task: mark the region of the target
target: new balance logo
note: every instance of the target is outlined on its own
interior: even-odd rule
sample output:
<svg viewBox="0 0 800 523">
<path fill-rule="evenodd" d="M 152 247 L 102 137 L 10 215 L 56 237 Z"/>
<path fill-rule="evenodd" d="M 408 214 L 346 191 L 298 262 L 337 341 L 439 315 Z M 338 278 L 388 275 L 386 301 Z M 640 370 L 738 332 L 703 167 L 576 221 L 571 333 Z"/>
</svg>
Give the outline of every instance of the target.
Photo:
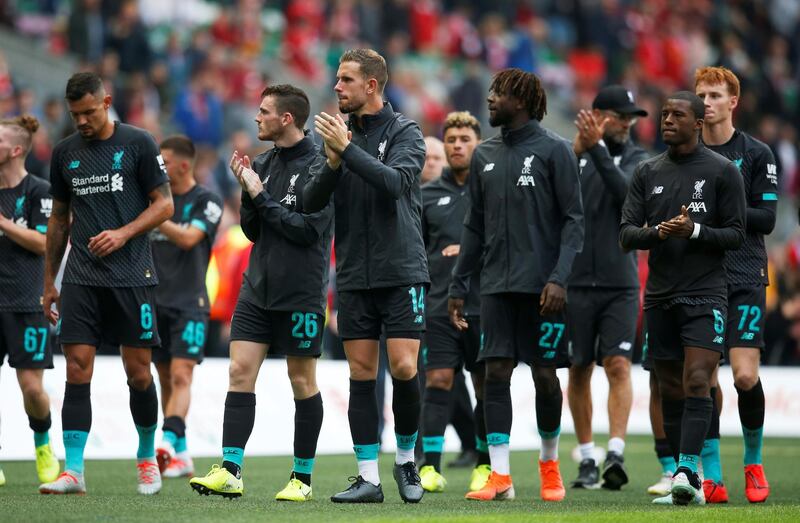
<svg viewBox="0 0 800 523">
<path fill-rule="evenodd" d="M 632 343 L 627 341 L 624 341 L 619 344 L 619 349 L 625 351 L 630 351 L 632 347 Z"/>
<path fill-rule="evenodd" d="M 662 194 L 664 187 L 662 186 L 654 186 L 651 192 L 651 194 L 655 195 L 658 194 Z"/>
<path fill-rule="evenodd" d="M 111 181 L 111 191 L 114 192 L 119 191 L 123 191 L 123 180 L 122 176 L 118 173 L 117 173 L 112 176 Z"/>
<path fill-rule="evenodd" d="M 483 170 L 483 172 L 488 172 L 493 170 L 495 166 L 495 164 L 493 163 L 488 163 L 490 164 L 486 164 Z"/>
<path fill-rule="evenodd" d="M 414 320 L 414 323 L 417 324 L 422 324 L 423 322 L 423 316 L 421 315 L 417 315 Z"/>
<path fill-rule="evenodd" d="M 79 167 L 80 163 L 80 161 L 78 160 L 74 160 L 69 164 L 68 169 L 75 169 Z"/>
<path fill-rule="evenodd" d="M 754 333 L 752 332 L 746 332 L 742 334 L 741 339 L 747 341 L 752 341 L 754 338 Z"/>
<path fill-rule="evenodd" d="M 441 206 L 448 205 L 451 201 L 451 197 L 449 196 L 444 196 L 439 199 L 437 203 L 437 206 Z"/>
<path fill-rule="evenodd" d="M 619 166 L 621 162 L 622 157 L 621 156 L 617 156 L 613 157 L 614 166 Z"/>
<path fill-rule="evenodd" d="M 40 212 L 49 218 L 51 214 L 52 210 L 52 198 L 41 198 L 40 201 Z"/>
<path fill-rule="evenodd" d="M 516 184 L 518 187 L 521 186 L 525 187 L 530 186 L 532 187 L 535 186 L 534 177 L 531 175 L 521 175 L 518 179 Z"/>
<path fill-rule="evenodd" d="M 143 332 L 140 337 L 140 340 L 152 340 L 153 336 L 153 332 L 151 331 L 149 332 Z"/>
<path fill-rule="evenodd" d="M 531 173 L 531 165 L 534 158 L 534 154 L 530 156 L 525 158 L 523 163 L 523 167 L 520 174 L 527 175 Z"/>
<path fill-rule="evenodd" d="M 703 212 L 707 212 L 707 210 L 704 202 L 700 201 L 702 202 L 691 202 L 688 208 L 689 211 L 692 212 L 696 213 Z"/>
<path fill-rule="evenodd" d="M 713 339 L 713 343 L 718 344 L 722 344 L 724 340 L 722 336 L 717 336 Z"/>
</svg>

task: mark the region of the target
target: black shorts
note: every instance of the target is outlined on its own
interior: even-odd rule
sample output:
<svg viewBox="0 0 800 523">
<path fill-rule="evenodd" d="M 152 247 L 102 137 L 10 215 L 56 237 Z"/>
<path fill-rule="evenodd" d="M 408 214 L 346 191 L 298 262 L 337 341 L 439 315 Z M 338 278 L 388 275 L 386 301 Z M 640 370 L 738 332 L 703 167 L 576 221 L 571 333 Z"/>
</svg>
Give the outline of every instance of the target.
<svg viewBox="0 0 800 523">
<path fill-rule="evenodd" d="M 566 309 L 567 323 L 570 327 L 569 332 L 568 354 L 572 365 L 587 367 L 593 362 L 601 365 L 604 358 L 611 356 L 622 356 L 628 359 L 632 359 L 636 334 L 639 303 L 639 289 L 620 289 L 578 288 L 570 287 Z"/>
<path fill-rule="evenodd" d="M 724 348 L 725 320 L 727 309 L 725 305 L 706 304 L 696 305 L 676 304 L 666 309 L 660 306 L 648 308 L 645 312 L 647 329 L 646 333 L 647 358 L 650 365 L 656 360 L 684 360 L 684 347 L 696 347 L 708 349 L 721 354 Z"/>
<path fill-rule="evenodd" d="M 763 350 L 765 346 L 764 337 L 766 298 L 766 288 L 762 286 L 755 287 L 747 286 L 728 286 L 728 308 L 730 312 L 728 316 L 725 348 L 727 352 L 731 348 L 749 347 Z"/>
<path fill-rule="evenodd" d="M 64 283 L 61 290 L 60 319 L 58 331 L 60 344 L 85 344 L 97 347 L 103 342 L 113 345 L 148 348 L 160 345 L 155 300 L 155 287 L 97 287 Z"/>
<path fill-rule="evenodd" d="M 0 365 L 2 365 L 7 354 L 10 367 L 18 369 L 53 369 L 53 353 L 48 322 L 42 311 L 38 312 L 0 312 Z"/>
<path fill-rule="evenodd" d="M 208 313 L 203 311 L 185 311 L 159 306 L 157 323 L 159 336 L 161 340 L 161 346 L 153 351 L 152 356 L 153 362 L 168 362 L 172 358 L 190 359 L 199 363 L 203 361 L 208 325 Z"/>
<path fill-rule="evenodd" d="M 269 345 L 268 353 L 275 355 L 306 357 L 320 357 L 325 318 L 321 313 L 299 311 L 295 312 L 267 310 L 240 296 L 232 316 L 230 341 L 247 341 Z"/>
<path fill-rule="evenodd" d="M 428 284 L 415 284 L 406 286 L 338 292 L 338 323 L 341 340 L 368 339 L 380 340 L 382 330 L 387 339 L 397 338 L 420 339 L 425 329 L 425 296 Z"/>
<path fill-rule="evenodd" d="M 530 365 L 553 367 L 564 367 L 569 366 L 567 351 L 568 344 L 564 312 L 545 317 L 540 316 L 539 294 L 505 293 L 504 294 L 481 295 L 481 324 L 483 339 L 483 345 L 479 353 L 478 361 L 496 358 L 512 359 L 516 362 L 522 361 Z"/>
<path fill-rule="evenodd" d="M 423 339 L 422 354 L 423 363 L 426 370 L 449 368 L 459 370 L 463 367 L 471 373 L 478 369 L 477 359 L 481 344 L 480 321 L 479 316 L 467 317 L 468 327 L 467 331 L 458 331 L 451 323 L 448 317 L 432 317 L 428 318 L 426 331 Z"/>
</svg>

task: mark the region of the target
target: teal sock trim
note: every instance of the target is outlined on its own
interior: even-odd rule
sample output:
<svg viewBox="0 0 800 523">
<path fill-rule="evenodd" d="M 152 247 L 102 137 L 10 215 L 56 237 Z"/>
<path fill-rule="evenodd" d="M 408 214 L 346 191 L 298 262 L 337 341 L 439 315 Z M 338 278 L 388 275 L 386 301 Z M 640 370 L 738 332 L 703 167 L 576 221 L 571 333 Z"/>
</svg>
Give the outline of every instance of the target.
<svg viewBox="0 0 800 523">
<path fill-rule="evenodd" d="M 560 434 L 560 425 L 559 427 L 554 430 L 555 431 L 548 432 L 540 430 L 538 430 L 539 434 L 542 439 L 553 439 L 559 436 Z"/>
<path fill-rule="evenodd" d="M 666 457 L 658 458 L 662 468 L 662 473 L 667 474 L 665 473 L 674 474 L 677 468 L 677 465 L 673 457 L 670 456 Z"/>
<path fill-rule="evenodd" d="M 173 446 L 173 448 L 177 446 L 178 437 L 174 432 L 169 430 L 164 430 L 162 436 L 163 440 L 167 442 Z M 175 450 L 177 451 L 177 447 Z"/>
<path fill-rule="evenodd" d="M 487 441 L 480 438 L 476 436 L 475 440 L 476 442 L 476 450 L 479 452 L 488 453 L 488 446 Z"/>
<path fill-rule="evenodd" d="M 411 450 L 415 448 L 418 435 L 418 431 L 410 435 L 403 435 L 395 433 L 396 439 L 396 443 L 398 448 L 404 450 Z"/>
<path fill-rule="evenodd" d="M 314 462 L 314 458 L 302 458 L 294 457 L 293 466 L 293 471 L 297 473 L 306 474 L 311 475 L 313 470 Z"/>
<path fill-rule="evenodd" d="M 509 444 L 510 438 L 510 434 L 496 433 L 488 433 L 487 436 L 487 442 L 489 446 L 496 445 Z"/>
<path fill-rule="evenodd" d="M 37 448 L 43 445 L 47 445 L 50 441 L 49 432 L 34 432 L 34 439 L 35 447 Z"/>
<path fill-rule="evenodd" d="M 84 431 L 63 431 L 63 441 L 65 449 L 65 469 L 80 474 L 84 474 L 84 451 L 88 438 L 89 433 Z"/>
<path fill-rule="evenodd" d="M 678 464 L 678 468 L 683 467 L 689 468 L 693 473 L 697 473 L 698 469 L 698 463 L 700 459 L 699 455 L 680 454 Z"/>
<path fill-rule="evenodd" d="M 720 451 L 720 439 L 705 439 L 701 455 L 703 470 L 705 479 L 709 479 L 718 482 L 722 482 L 722 477 Z"/>
<path fill-rule="evenodd" d="M 423 437 L 423 452 L 432 452 L 441 453 L 443 449 L 444 441 L 444 436 L 434 436 L 432 437 Z"/>
<path fill-rule="evenodd" d="M 357 461 L 377 460 L 380 447 L 379 442 L 374 444 L 366 445 L 354 445 L 354 449 Z"/>
<path fill-rule="evenodd" d="M 144 427 L 137 425 L 135 426 L 139 436 L 139 445 L 137 451 L 137 459 L 139 459 L 155 457 L 155 435 L 158 427 L 155 424 L 149 427 Z"/>
<path fill-rule="evenodd" d="M 175 441 L 174 446 L 176 453 L 180 453 L 188 451 L 187 450 L 187 445 L 186 438 L 185 436 L 183 437 L 178 437 L 176 443 Z"/>
<path fill-rule="evenodd" d="M 743 426 L 744 446 L 744 465 L 759 464 L 763 463 L 762 462 L 763 427 L 756 429 L 748 429 Z"/>
<path fill-rule="evenodd" d="M 242 469 L 243 464 L 244 448 L 236 447 L 223 447 L 222 451 L 223 455 L 223 461 L 227 461 L 235 464 Z"/>
</svg>

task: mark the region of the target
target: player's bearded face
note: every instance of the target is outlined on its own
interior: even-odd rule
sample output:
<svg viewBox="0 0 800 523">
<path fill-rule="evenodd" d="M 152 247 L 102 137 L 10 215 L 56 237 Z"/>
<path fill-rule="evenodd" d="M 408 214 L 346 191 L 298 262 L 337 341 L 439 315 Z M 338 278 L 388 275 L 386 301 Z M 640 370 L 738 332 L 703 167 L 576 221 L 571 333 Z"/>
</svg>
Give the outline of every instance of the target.
<svg viewBox="0 0 800 523">
<path fill-rule="evenodd" d="M 108 119 L 108 109 L 110 105 L 110 96 L 87 94 L 78 101 L 68 101 L 69 112 L 77 130 L 83 138 L 90 139 L 98 135 L 105 125 Z"/>
<path fill-rule="evenodd" d="M 699 83 L 696 87 L 696 94 L 703 100 L 705 107 L 705 123 L 710 124 L 715 124 L 729 119 L 733 110 L 738 104 L 738 97 L 730 95 L 726 84 L 715 84 Z"/>
<path fill-rule="evenodd" d="M 512 96 L 505 94 L 499 94 L 491 91 L 487 99 L 489 114 L 489 122 L 492 127 L 505 126 L 511 122 L 515 113 L 515 100 Z"/>
<path fill-rule="evenodd" d="M 363 107 L 367 100 L 369 86 L 367 80 L 360 70 L 360 65 L 356 62 L 342 62 L 337 72 L 337 82 L 334 88 L 338 101 L 339 111 L 344 114 L 356 112 Z"/>
</svg>

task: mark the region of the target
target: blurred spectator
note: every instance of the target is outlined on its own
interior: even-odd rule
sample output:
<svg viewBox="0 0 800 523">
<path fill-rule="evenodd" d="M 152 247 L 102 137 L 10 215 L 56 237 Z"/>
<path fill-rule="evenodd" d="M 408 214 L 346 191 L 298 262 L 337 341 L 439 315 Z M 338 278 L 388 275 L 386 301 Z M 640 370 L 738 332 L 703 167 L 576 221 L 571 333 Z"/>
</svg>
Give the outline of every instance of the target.
<svg viewBox="0 0 800 523">
<path fill-rule="evenodd" d="M 218 79 L 213 77 L 209 68 L 204 65 L 199 65 L 192 73 L 188 84 L 177 96 L 174 113 L 174 120 L 180 131 L 187 136 L 198 146 L 209 146 L 215 148 L 222 144 L 222 127 L 223 113 L 221 100 L 213 91 L 214 82 Z"/>
<path fill-rule="evenodd" d="M 69 15 L 67 33 L 69 51 L 73 53 L 86 62 L 95 63 L 99 62 L 103 54 L 105 42 L 105 30 L 101 10 L 101 0 L 76 0 L 75 7 Z"/>
<path fill-rule="evenodd" d="M 426 148 L 425 163 L 422 170 L 420 180 L 421 185 L 427 183 L 440 177 L 443 169 L 446 164 L 446 160 L 443 142 L 438 138 L 431 136 L 426 136 L 424 140 Z"/>
<path fill-rule="evenodd" d="M 115 51 L 119 58 L 119 70 L 126 73 L 149 71 L 151 60 L 151 49 L 148 40 L 148 31 L 141 22 L 137 0 L 122 0 L 118 14 L 110 21 L 106 38 L 108 48 Z"/>
</svg>

